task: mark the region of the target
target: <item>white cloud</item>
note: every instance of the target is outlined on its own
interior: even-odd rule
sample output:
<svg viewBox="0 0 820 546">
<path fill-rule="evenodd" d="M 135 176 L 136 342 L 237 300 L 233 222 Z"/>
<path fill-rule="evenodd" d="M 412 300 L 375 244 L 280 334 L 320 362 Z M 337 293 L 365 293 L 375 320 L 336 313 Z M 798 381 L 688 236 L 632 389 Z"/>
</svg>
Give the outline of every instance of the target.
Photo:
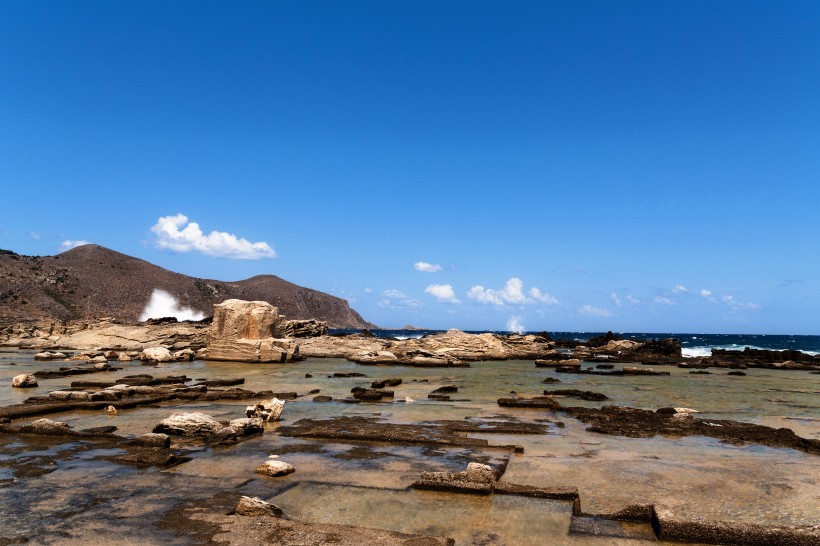
<svg viewBox="0 0 820 546">
<path fill-rule="evenodd" d="M 489 304 L 501 306 L 508 304 L 517 305 L 532 304 L 538 302 L 550 305 L 554 305 L 559 303 L 557 299 L 546 293 L 541 292 L 539 288 L 533 287 L 529 290 L 530 298 L 524 294 L 523 287 L 523 282 L 518 277 L 513 277 L 508 280 L 503 289 L 499 290 L 490 289 L 480 285 L 473 286 L 467 293 L 468 298 L 483 304 Z"/>
<path fill-rule="evenodd" d="M 712 291 L 705 289 L 701 289 L 700 294 L 703 298 L 713 303 L 725 305 L 733 310 L 740 311 L 758 310 L 762 305 L 750 302 L 741 302 L 736 300 L 733 295 L 726 294 L 716 297 Z"/>
<path fill-rule="evenodd" d="M 495 290 L 487 289 L 480 285 L 473 286 L 468 292 L 466 296 L 470 299 L 476 300 L 477 302 L 485 304 L 504 305 L 504 302 L 499 297 L 495 295 Z"/>
<path fill-rule="evenodd" d="M 432 264 L 425 262 L 421 261 L 414 264 L 414 268 L 418 271 L 427 272 L 432 273 L 437 272 L 442 270 L 442 266 L 437 264 Z"/>
<path fill-rule="evenodd" d="M 245 239 L 226 232 L 213 231 L 206 235 L 202 232 L 198 223 L 192 222 L 183 214 L 172 216 L 161 217 L 151 229 L 156 236 L 156 245 L 160 248 L 165 248 L 179 252 L 197 251 L 207 255 L 235 259 L 249 259 L 272 258 L 276 257 L 275 251 L 265 242 L 251 242 Z"/>
<path fill-rule="evenodd" d="M 680 284 L 678 284 L 673 288 L 672 292 L 676 294 L 683 293 L 688 293 L 689 291 L 686 287 Z"/>
<path fill-rule="evenodd" d="M 621 307 L 623 304 L 621 300 L 617 295 L 617 294 L 613 292 L 610 297 L 615 304 L 617 306 Z"/>
<path fill-rule="evenodd" d="M 558 305 L 559 301 L 551 295 L 546 293 L 542 293 L 537 287 L 532 287 L 529 291 L 530 296 L 536 300 L 542 303 L 549 305 Z"/>
<path fill-rule="evenodd" d="M 75 248 L 84 245 L 91 244 L 90 242 L 82 240 L 66 240 L 61 243 L 61 247 L 63 250 L 67 250 Z"/>
<path fill-rule="evenodd" d="M 425 292 L 433 296 L 442 302 L 455 303 L 460 303 L 455 294 L 453 287 L 448 284 L 441 285 L 431 284 L 425 290 Z"/>
<path fill-rule="evenodd" d="M 365 293 L 370 294 L 374 291 L 369 287 L 365 287 L 364 290 Z"/>
<path fill-rule="evenodd" d="M 584 315 L 591 316 L 608 317 L 612 314 L 609 310 L 592 306 L 593 305 L 585 305 L 579 308 L 578 307 L 578 312 Z"/>
<path fill-rule="evenodd" d="M 661 296 L 656 296 L 653 300 L 656 304 L 665 305 L 675 305 L 675 302 L 669 298 Z"/>
<path fill-rule="evenodd" d="M 388 308 L 415 308 L 421 306 L 421 302 L 407 295 L 400 291 L 391 289 L 392 290 L 385 290 L 382 294 L 383 297 L 378 304 L 379 307 Z"/>
<path fill-rule="evenodd" d="M 175 317 L 179 320 L 200 320 L 206 317 L 204 314 L 188 308 L 181 307 L 178 301 L 169 293 L 163 290 L 158 289 L 154 289 L 147 305 L 140 316 L 140 321 L 144 321 L 150 318 L 154 318 Z"/>
</svg>

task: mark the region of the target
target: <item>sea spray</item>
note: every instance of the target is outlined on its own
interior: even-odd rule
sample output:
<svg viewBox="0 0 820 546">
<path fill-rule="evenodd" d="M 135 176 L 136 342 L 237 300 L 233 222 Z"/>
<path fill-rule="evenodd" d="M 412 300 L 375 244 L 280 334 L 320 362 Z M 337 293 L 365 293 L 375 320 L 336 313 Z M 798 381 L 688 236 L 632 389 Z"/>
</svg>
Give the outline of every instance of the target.
<svg viewBox="0 0 820 546">
<path fill-rule="evenodd" d="M 512 333 L 522 334 L 526 331 L 523 324 L 520 316 L 511 316 L 507 323 L 507 330 Z"/>
<path fill-rule="evenodd" d="M 204 314 L 189 308 L 182 307 L 177 299 L 169 293 L 160 289 L 154 289 L 148 303 L 140 316 L 140 321 L 144 321 L 152 318 L 174 317 L 178 320 L 200 320 L 206 317 Z"/>
</svg>

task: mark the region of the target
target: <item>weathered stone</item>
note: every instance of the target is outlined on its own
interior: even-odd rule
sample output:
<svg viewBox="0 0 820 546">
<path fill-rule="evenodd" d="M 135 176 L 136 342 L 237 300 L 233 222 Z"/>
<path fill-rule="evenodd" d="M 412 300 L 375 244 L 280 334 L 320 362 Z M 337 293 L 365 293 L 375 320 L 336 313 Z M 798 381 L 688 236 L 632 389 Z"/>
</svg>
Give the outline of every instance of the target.
<svg viewBox="0 0 820 546">
<path fill-rule="evenodd" d="M 167 434 L 151 433 L 145 433 L 134 439 L 131 443 L 139 446 L 159 448 L 170 448 L 170 438 Z"/>
<path fill-rule="evenodd" d="M 243 436 L 260 433 L 264 432 L 263 420 L 260 418 L 253 417 L 255 418 L 241 418 L 232 420 L 229 422 L 229 426 L 236 430 L 239 435 Z"/>
<path fill-rule="evenodd" d="M 559 359 L 561 360 L 553 359 L 549 360 L 541 359 L 535 361 L 535 366 L 540 368 L 549 367 L 555 368 L 564 366 L 573 367 L 581 367 L 581 359 L 574 359 L 568 358 L 566 359 Z"/>
<path fill-rule="evenodd" d="M 195 356 L 195 352 L 190 348 L 186 348 L 178 351 L 173 352 L 172 355 L 173 360 L 178 361 L 190 361 L 194 360 Z"/>
<path fill-rule="evenodd" d="M 71 431 L 71 427 L 67 423 L 54 421 L 47 419 L 38 419 L 29 424 L 20 427 L 20 431 L 24 433 L 47 435 L 62 435 Z"/>
<path fill-rule="evenodd" d="M 277 398 L 273 398 L 268 400 L 264 400 L 259 402 L 253 406 L 246 406 L 246 417 L 253 418 L 260 418 L 263 422 L 277 421 L 279 420 L 284 409 L 285 401 Z"/>
<path fill-rule="evenodd" d="M 140 360 L 146 362 L 150 361 L 163 362 L 170 362 L 175 360 L 168 349 L 164 347 L 151 347 L 143 350 L 139 357 Z"/>
<path fill-rule="evenodd" d="M 498 405 L 504 407 L 530 408 L 559 409 L 559 403 L 555 400 L 547 396 L 537 396 L 530 398 L 501 398 L 497 400 Z"/>
<path fill-rule="evenodd" d="M 398 363 L 398 357 L 393 353 L 389 351 L 361 351 L 346 357 L 350 361 L 365 364 L 394 364 Z"/>
<path fill-rule="evenodd" d="M 214 434 L 225 427 L 210 416 L 202 413 L 195 412 L 193 413 L 175 413 L 154 427 L 153 432 L 173 435 L 190 436 L 209 436 Z"/>
<path fill-rule="evenodd" d="M 56 400 L 65 401 L 71 400 L 72 401 L 83 401 L 90 400 L 90 393 L 83 391 L 54 391 L 49 393 L 49 397 Z"/>
<path fill-rule="evenodd" d="M 235 509 L 235 514 L 238 515 L 252 517 L 261 517 L 265 516 L 276 517 L 280 517 L 283 513 L 280 508 L 257 497 L 242 496 Z"/>
<path fill-rule="evenodd" d="M 577 389 L 560 389 L 551 391 L 545 390 L 542 394 L 549 396 L 564 396 L 577 398 L 590 401 L 601 401 L 606 400 L 609 398 L 604 394 L 591 391 L 584 391 Z"/>
<path fill-rule="evenodd" d="M 16 376 L 12 380 L 12 387 L 19 388 L 33 388 L 38 386 L 37 378 L 33 375 L 29 374 L 21 374 Z"/>
<path fill-rule="evenodd" d="M 269 459 L 263 463 L 263 464 L 256 468 L 255 472 L 257 473 L 275 477 L 283 476 L 294 472 L 295 468 L 288 463 L 274 459 Z"/>
</svg>

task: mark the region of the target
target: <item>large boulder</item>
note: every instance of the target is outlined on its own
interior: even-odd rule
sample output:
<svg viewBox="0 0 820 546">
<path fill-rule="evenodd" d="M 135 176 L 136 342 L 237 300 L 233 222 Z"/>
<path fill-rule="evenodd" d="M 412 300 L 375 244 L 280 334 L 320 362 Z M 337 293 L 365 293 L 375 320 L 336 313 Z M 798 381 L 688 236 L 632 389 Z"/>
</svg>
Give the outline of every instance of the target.
<svg viewBox="0 0 820 546">
<path fill-rule="evenodd" d="M 354 362 L 364 364 L 394 364 L 398 363 L 398 357 L 393 353 L 389 351 L 361 351 L 347 357 L 348 360 Z"/>
<path fill-rule="evenodd" d="M 235 299 L 231 299 L 214 305 L 214 317 L 207 336 L 209 347 L 211 341 L 215 339 L 251 339 L 256 340 L 274 337 L 277 330 L 284 317 L 280 316 L 277 308 L 267 302 L 261 301 L 247 301 Z"/>
<path fill-rule="evenodd" d="M 196 412 L 190 413 L 175 413 L 155 426 L 153 430 L 154 433 L 162 433 L 171 435 L 209 437 L 226 427 L 207 414 Z"/>
<path fill-rule="evenodd" d="M 31 374 L 21 374 L 16 376 L 12 380 L 12 387 L 19 388 L 33 388 L 38 386 L 37 380 L 35 376 Z"/>
<path fill-rule="evenodd" d="M 254 362 L 291 362 L 299 359 L 299 347 L 293 339 L 280 339 L 284 317 L 278 314 L 278 309 L 265 301 L 246 301 L 233 299 L 214 305 L 214 318 L 207 335 L 207 347 L 196 353 L 199 358 L 211 360 Z"/>
<path fill-rule="evenodd" d="M 151 347 L 143 350 L 140 355 L 140 360 L 146 362 L 150 362 L 154 361 L 159 362 L 170 362 L 175 360 L 168 348 L 162 347 Z"/>
</svg>

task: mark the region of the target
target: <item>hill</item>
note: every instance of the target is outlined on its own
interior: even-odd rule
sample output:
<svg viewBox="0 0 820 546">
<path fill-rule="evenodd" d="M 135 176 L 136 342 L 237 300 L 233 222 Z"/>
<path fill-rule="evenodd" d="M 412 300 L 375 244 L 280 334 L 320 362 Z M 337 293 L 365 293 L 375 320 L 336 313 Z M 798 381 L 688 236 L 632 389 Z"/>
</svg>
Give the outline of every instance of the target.
<svg viewBox="0 0 820 546">
<path fill-rule="evenodd" d="M 12 321 L 51 318 L 66 320 L 111 317 L 128 322 L 138 321 L 154 290 L 161 289 L 174 296 L 182 307 L 187 307 L 209 316 L 213 314 L 213 304 L 232 298 L 267 301 L 276 306 L 289 319 L 315 319 L 327 321 L 330 327 L 345 328 L 373 328 L 342 299 L 322 292 L 299 286 L 273 275 L 262 275 L 235 282 L 196 278 L 173 272 L 150 263 L 91 243 L 54 256 L 23 256 L 7 250 L 0 250 L 0 321 L 7 323 Z"/>
</svg>

